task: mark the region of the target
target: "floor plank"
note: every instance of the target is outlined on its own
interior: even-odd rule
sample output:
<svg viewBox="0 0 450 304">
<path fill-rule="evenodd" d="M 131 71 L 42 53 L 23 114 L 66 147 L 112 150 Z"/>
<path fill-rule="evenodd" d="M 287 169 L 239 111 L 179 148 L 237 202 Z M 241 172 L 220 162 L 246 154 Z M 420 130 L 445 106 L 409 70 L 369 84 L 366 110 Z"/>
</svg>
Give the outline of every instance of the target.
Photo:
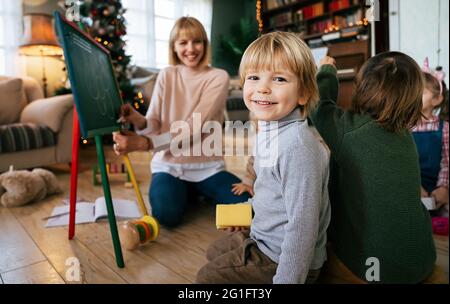
<svg viewBox="0 0 450 304">
<path fill-rule="evenodd" d="M 15 215 L 45 255 L 50 263 L 54 266 L 57 272 L 65 279 L 67 270 L 71 265 L 66 265 L 68 259 L 74 257 L 79 260 L 81 268 L 81 278 L 80 282 L 67 282 L 70 283 L 124 283 L 126 282 L 100 259 L 86 247 L 86 245 L 76 238 L 72 241 L 68 240 L 68 229 L 64 227 L 44 228 L 45 222 L 41 219 L 49 214 L 55 205 L 59 205 L 64 196 L 53 196 L 34 204 L 13 210 Z M 90 230 L 94 236 L 90 240 L 96 239 L 96 231 Z M 103 240 L 101 237 L 96 240 Z M 77 225 L 78 230 L 81 225 Z"/>
<path fill-rule="evenodd" d="M 184 222 L 178 227 L 174 229 L 170 229 L 162 228 L 159 238 L 154 242 L 141 247 L 140 249 L 146 254 L 153 257 L 160 263 L 170 268 L 191 282 L 194 282 L 198 271 L 207 261 L 205 256 L 206 250 L 213 240 L 221 236 L 223 232 L 218 232 L 214 224 L 209 224 L 200 229 L 201 224 L 205 219 L 203 212 L 198 210 L 203 208 L 204 206 L 200 206 L 189 212 Z M 213 210 L 214 206 L 205 206 Z"/>
<path fill-rule="evenodd" d="M 448 236 L 444 236 L 434 235 L 434 239 L 436 248 L 437 258 L 437 262 L 436 260 L 437 265 L 441 266 L 446 274 L 447 278 L 447 281 L 449 281 L 449 252 L 448 254 L 449 241 Z"/>
<path fill-rule="evenodd" d="M 161 264 L 155 259 L 138 250 L 132 251 L 123 250 L 123 255 L 125 264 L 125 268 L 117 268 L 111 240 L 106 241 L 90 245 L 90 249 L 103 261 L 129 283 L 146 284 L 168 284 L 170 283 L 175 284 L 190 283 L 190 282 L 169 268 Z"/>
<path fill-rule="evenodd" d="M 0 267 L 0 273 L 2 273 L 15 269 L 33 264 L 37 262 L 45 261 L 45 257 L 30 237 L 17 220 L 12 214 L 10 210 L 6 208 L 0 207 L 0 246 L 1 250 Z"/>
<path fill-rule="evenodd" d="M 64 281 L 58 273 L 47 261 L 38 262 L 38 263 L 7 272 L 2 274 L 3 279 L 5 284 L 64 284 Z"/>
<path fill-rule="evenodd" d="M 200 254 L 187 246 L 180 245 L 178 242 L 174 242 L 173 239 L 165 235 L 161 235 L 156 242 L 147 244 L 138 249 L 146 255 L 154 259 L 164 266 L 172 270 L 191 283 L 194 283 L 198 271 L 207 261 L 204 254 Z"/>
</svg>

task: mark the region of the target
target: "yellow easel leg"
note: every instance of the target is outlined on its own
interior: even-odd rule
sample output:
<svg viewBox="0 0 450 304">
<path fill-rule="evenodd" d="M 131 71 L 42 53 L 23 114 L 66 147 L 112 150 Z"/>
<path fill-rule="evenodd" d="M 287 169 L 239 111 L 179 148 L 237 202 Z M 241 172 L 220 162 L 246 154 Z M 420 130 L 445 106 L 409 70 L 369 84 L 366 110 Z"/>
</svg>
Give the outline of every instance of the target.
<svg viewBox="0 0 450 304">
<path fill-rule="evenodd" d="M 134 172 L 132 168 L 131 163 L 127 155 L 124 155 L 123 158 L 124 158 L 125 164 L 130 175 L 130 178 L 136 194 L 141 211 L 144 216 L 149 214 L 144 203 L 141 192 L 136 181 Z"/>
</svg>

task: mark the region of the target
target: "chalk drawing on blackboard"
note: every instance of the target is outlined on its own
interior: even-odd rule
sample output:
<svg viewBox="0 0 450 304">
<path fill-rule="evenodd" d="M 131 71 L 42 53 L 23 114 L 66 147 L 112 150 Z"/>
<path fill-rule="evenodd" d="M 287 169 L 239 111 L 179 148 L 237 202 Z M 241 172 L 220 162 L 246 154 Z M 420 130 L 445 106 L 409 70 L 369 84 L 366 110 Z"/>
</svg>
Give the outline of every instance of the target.
<svg viewBox="0 0 450 304">
<path fill-rule="evenodd" d="M 93 79 L 89 79 L 86 77 L 82 77 L 81 80 L 83 86 L 90 96 L 97 107 L 99 115 L 113 119 L 115 118 L 115 112 L 111 103 L 107 102 L 111 97 L 109 93 L 109 90 L 102 87 L 102 83 L 106 83 L 108 81 L 105 75 L 92 70 L 93 67 L 102 66 L 108 64 L 104 57 L 97 57 L 89 56 L 93 53 L 90 45 L 73 34 L 71 36 L 72 42 L 86 52 L 82 57 L 78 59 L 80 62 L 80 69 L 91 75 Z"/>
</svg>

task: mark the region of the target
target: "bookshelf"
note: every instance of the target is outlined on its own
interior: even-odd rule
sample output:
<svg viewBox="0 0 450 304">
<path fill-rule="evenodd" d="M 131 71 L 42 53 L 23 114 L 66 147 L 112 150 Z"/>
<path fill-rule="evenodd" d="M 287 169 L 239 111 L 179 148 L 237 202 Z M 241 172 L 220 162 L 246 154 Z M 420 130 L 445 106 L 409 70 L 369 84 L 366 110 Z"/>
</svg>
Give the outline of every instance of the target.
<svg viewBox="0 0 450 304">
<path fill-rule="evenodd" d="M 286 31 L 298 32 L 305 41 L 314 40 L 318 36 L 325 35 L 325 42 L 328 34 L 334 34 L 329 37 L 340 37 L 329 40 L 348 38 L 352 38 L 359 35 L 361 40 L 361 35 L 367 34 L 368 22 L 365 18 L 365 0 L 325 0 L 321 1 L 317 0 L 265 0 L 263 5 L 262 16 L 264 24 L 264 32 L 279 30 Z M 311 44 L 318 43 L 314 41 Z"/>
<path fill-rule="evenodd" d="M 353 87 L 354 78 L 362 65 L 370 56 L 370 25 L 365 16 L 366 8 L 364 0 L 264 0 L 261 15 L 264 24 L 263 32 L 280 31 L 296 32 L 312 49 L 324 46 L 328 47 L 328 54 L 336 59 L 336 65 L 338 69 L 338 75 L 340 82 L 340 91 L 338 103 L 345 108 L 349 108 Z"/>
</svg>

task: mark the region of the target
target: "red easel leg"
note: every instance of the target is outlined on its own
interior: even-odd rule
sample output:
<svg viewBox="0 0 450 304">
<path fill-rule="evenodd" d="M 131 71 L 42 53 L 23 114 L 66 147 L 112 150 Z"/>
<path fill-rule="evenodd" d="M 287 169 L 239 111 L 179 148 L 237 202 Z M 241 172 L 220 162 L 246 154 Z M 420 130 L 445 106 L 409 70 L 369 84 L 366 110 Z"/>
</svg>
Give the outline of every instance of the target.
<svg viewBox="0 0 450 304">
<path fill-rule="evenodd" d="M 71 172 L 70 195 L 70 203 L 69 226 L 69 240 L 73 239 L 75 232 L 75 222 L 76 206 L 77 186 L 78 168 L 79 142 L 80 134 L 79 123 L 77 113 L 74 106 L 73 119 L 73 128 L 72 151 L 72 161 Z"/>
</svg>

